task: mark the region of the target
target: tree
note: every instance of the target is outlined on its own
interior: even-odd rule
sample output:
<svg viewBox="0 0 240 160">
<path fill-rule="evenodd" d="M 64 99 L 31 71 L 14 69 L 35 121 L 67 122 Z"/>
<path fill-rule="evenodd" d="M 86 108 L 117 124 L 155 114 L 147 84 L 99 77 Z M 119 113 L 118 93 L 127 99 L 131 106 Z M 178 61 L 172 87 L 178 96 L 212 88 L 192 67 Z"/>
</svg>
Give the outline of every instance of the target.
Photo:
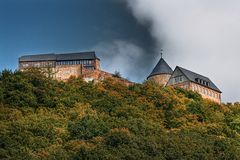
<svg viewBox="0 0 240 160">
<path fill-rule="evenodd" d="M 113 75 L 113 77 L 120 78 L 122 78 L 121 73 L 119 71 L 115 71 Z"/>
</svg>

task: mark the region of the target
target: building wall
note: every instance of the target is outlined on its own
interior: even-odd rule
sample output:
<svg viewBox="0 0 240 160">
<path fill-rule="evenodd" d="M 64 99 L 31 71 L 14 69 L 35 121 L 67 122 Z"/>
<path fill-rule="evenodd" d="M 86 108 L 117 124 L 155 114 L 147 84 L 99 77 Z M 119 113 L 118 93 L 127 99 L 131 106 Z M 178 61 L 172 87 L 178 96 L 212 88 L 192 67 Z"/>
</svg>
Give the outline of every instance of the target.
<svg viewBox="0 0 240 160">
<path fill-rule="evenodd" d="M 85 71 L 87 70 L 83 71 L 83 75 L 82 76 L 84 80 L 88 82 L 90 81 L 94 81 L 94 83 L 97 83 L 105 79 L 110 78 L 114 79 L 119 82 L 125 84 L 126 86 L 130 86 L 134 84 L 133 82 L 128 81 L 128 80 L 123 78 L 119 78 L 113 77 L 113 74 L 100 70 L 92 70 L 94 71 L 89 70 Z"/>
<path fill-rule="evenodd" d="M 157 75 L 149 77 L 148 80 L 153 81 L 160 85 L 166 86 L 167 82 L 168 82 L 170 77 L 172 76 L 168 74 L 159 74 L 161 75 Z"/>
<path fill-rule="evenodd" d="M 96 58 L 95 63 L 94 65 L 96 70 L 100 70 L 100 61 L 101 60 L 97 59 Z"/>
<path fill-rule="evenodd" d="M 53 71 L 55 74 L 54 73 L 54 78 L 58 80 L 63 80 L 63 81 L 67 80 L 71 77 L 77 77 L 81 76 L 82 72 L 82 65 L 57 65 L 53 70 Z"/>
<path fill-rule="evenodd" d="M 221 102 L 221 93 L 218 92 L 209 88 L 203 86 L 196 83 L 191 82 L 190 85 L 190 89 L 197 92 L 202 95 L 203 98 L 208 99 L 209 99 L 220 104 Z"/>
<path fill-rule="evenodd" d="M 55 67 L 56 66 L 56 62 L 54 61 L 41 61 L 37 62 L 19 62 L 19 70 L 21 70 L 21 71 L 27 68 L 31 68 L 35 67 L 38 68 L 42 68 Z"/>
<path fill-rule="evenodd" d="M 198 84 L 193 82 L 191 82 L 183 75 L 181 71 L 177 69 L 178 70 L 175 70 L 173 74 L 169 80 L 170 81 L 166 84 L 169 86 L 177 86 L 186 89 L 192 90 L 198 92 L 203 98 L 212 100 L 213 101 L 219 103 L 221 103 L 221 93 L 218 92 L 209 88 Z"/>
<path fill-rule="evenodd" d="M 71 77 L 81 77 L 85 79 L 87 81 L 91 81 L 99 79 L 102 74 L 100 74 L 100 70 L 96 69 L 92 70 L 93 69 L 87 69 L 82 65 L 57 65 L 55 69 L 55 77 L 58 80 L 63 80 L 63 81 L 67 80 Z M 106 75 L 104 76 L 110 76 L 110 74 Z"/>
<path fill-rule="evenodd" d="M 183 81 L 185 82 L 176 83 L 172 85 L 168 84 L 169 86 L 173 86 L 176 87 L 176 86 L 181 88 L 194 91 L 199 93 L 204 99 L 208 99 L 220 104 L 221 102 L 221 93 L 218 92 L 209 88 L 203 86 L 196 83 L 195 83 L 188 81 Z"/>
<path fill-rule="evenodd" d="M 190 86 L 190 82 L 189 81 L 185 81 L 183 82 L 177 83 L 173 85 L 169 85 L 168 83 L 168 86 L 178 87 L 189 90 L 190 88 L 191 90 Z"/>
<path fill-rule="evenodd" d="M 50 64 L 54 64 L 52 66 L 47 63 L 51 61 L 36 62 L 19 62 L 19 70 L 22 71 L 29 68 L 41 68 L 47 76 L 50 76 L 55 79 L 61 81 L 66 81 L 71 77 L 81 77 L 86 81 L 88 82 L 93 81 L 96 83 L 103 80 L 107 78 L 113 78 L 122 83 L 123 83 L 128 86 L 135 84 L 123 78 L 114 78 L 112 74 L 104 71 L 100 70 L 100 62 L 97 58 L 93 63 L 94 68 L 88 69 L 85 68 L 83 64 L 78 64 L 68 65 L 70 64 L 64 65 L 65 64 L 57 65 L 59 64 L 52 60 Z"/>
<path fill-rule="evenodd" d="M 182 83 L 188 81 L 188 80 L 182 73 L 179 69 L 176 69 L 173 73 L 167 84 L 168 85 L 174 85 L 180 83 Z"/>
</svg>

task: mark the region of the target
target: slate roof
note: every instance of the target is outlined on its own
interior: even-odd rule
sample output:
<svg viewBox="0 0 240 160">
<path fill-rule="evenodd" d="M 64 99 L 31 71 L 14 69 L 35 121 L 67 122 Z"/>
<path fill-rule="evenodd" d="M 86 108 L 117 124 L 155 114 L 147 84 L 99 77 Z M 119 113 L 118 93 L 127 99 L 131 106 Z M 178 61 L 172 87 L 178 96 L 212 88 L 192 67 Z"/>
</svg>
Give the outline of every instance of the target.
<svg viewBox="0 0 240 160">
<path fill-rule="evenodd" d="M 48 54 L 44 54 L 34 55 L 29 55 L 21 56 L 19 59 L 20 62 L 24 62 L 35 61 L 52 61 L 56 60 L 56 55 L 52 53 Z"/>
<path fill-rule="evenodd" d="M 202 86 L 210 88 L 221 93 L 223 93 L 218 88 L 209 78 L 196 73 L 191 71 L 178 66 L 177 65 L 176 69 L 178 68 L 189 80 L 195 83 L 202 85 Z M 202 84 L 196 82 L 196 80 L 197 78 L 203 80 L 207 82 L 209 82 L 209 86 L 206 86 Z"/>
<path fill-rule="evenodd" d="M 151 73 L 147 78 L 147 79 L 152 76 L 162 74 L 172 74 L 173 72 L 173 70 L 171 68 L 166 62 L 163 58 L 161 58 Z"/>
<path fill-rule="evenodd" d="M 58 54 L 56 55 L 57 59 L 57 61 L 66 60 L 74 60 L 89 59 L 98 59 L 95 53 L 96 52 L 83 52 L 79 53 L 74 53 Z"/>
<path fill-rule="evenodd" d="M 19 62 L 28 62 L 45 61 L 58 61 L 71 60 L 75 60 L 92 59 L 99 59 L 96 55 L 94 51 L 90 51 L 92 52 L 83 52 L 73 53 L 57 54 L 52 53 L 48 54 L 29 55 L 22 56 L 19 58 Z"/>
</svg>

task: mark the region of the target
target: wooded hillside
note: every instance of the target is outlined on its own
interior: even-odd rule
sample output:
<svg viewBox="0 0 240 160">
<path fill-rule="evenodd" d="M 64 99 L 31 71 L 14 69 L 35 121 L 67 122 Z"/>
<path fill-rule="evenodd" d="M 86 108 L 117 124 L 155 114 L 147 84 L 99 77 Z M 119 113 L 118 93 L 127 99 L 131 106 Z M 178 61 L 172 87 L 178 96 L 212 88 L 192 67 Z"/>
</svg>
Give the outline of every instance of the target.
<svg viewBox="0 0 240 160">
<path fill-rule="evenodd" d="M 14 72 L 5 70 L 0 73 L 0 159 L 97 159 L 106 159 L 113 160 L 122 159 L 137 160 L 154 159 L 158 160 L 193 159 L 209 160 L 214 159 L 227 159 L 231 160 L 240 159 L 240 103 L 219 105 L 210 101 L 203 100 L 200 95 L 191 91 L 186 91 L 179 88 L 175 89 L 170 87 L 163 88 L 151 82 L 147 82 L 128 87 L 112 79 L 108 79 L 98 84 L 87 83 L 80 79 L 73 78 L 66 82 L 59 82 L 45 77 L 40 71 Z"/>
</svg>

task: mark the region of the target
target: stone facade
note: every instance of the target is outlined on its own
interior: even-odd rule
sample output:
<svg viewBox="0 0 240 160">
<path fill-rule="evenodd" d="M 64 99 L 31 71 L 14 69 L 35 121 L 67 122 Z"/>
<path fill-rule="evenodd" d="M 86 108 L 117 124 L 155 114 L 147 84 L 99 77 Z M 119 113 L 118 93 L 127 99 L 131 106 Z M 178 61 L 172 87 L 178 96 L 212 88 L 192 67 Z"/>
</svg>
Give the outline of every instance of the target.
<svg viewBox="0 0 240 160">
<path fill-rule="evenodd" d="M 167 86 L 174 86 L 180 87 L 185 89 L 194 91 L 199 93 L 203 98 L 211 100 L 218 103 L 221 103 L 221 93 L 216 87 L 216 89 L 212 89 L 214 88 L 210 86 L 210 84 L 213 85 L 213 83 L 207 78 L 199 75 L 190 71 L 186 71 L 194 75 L 196 75 L 201 78 L 194 79 L 195 81 L 193 81 L 188 78 L 179 68 L 178 66 L 174 71 L 172 75 L 167 83 Z M 203 79 L 205 80 L 201 80 L 202 83 L 199 82 L 201 81 L 197 81 L 195 80 L 200 79 L 202 78 Z"/>
<path fill-rule="evenodd" d="M 39 55 L 29 56 L 21 58 L 19 58 L 19 70 L 23 71 L 29 68 L 39 68 L 44 71 L 46 71 L 46 75 L 49 76 L 51 73 L 51 77 L 57 80 L 62 81 L 67 81 L 69 78 L 74 77 L 82 77 L 85 81 L 90 82 L 90 81 L 97 82 L 98 82 L 107 78 L 114 78 L 119 81 L 127 85 L 128 86 L 133 84 L 133 83 L 125 79 L 121 78 L 116 78 L 110 73 L 101 70 L 100 65 L 100 59 L 99 59 L 95 56 L 95 52 L 92 56 L 93 57 L 87 56 L 87 57 L 91 57 L 89 59 L 78 59 L 81 58 L 81 53 L 77 53 L 79 54 L 71 55 L 68 60 L 68 55 L 64 53 L 64 57 L 59 60 L 56 57 L 56 60 L 49 60 L 51 57 L 51 59 L 55 59 L 54 55 L 53 54 L 49 55 Z M 71 58 L 71 56 L 75 58 L 75 59 Z M 74 57 L 79 57 L 77 58 Z M 86 53 L 85 56 L 86 57 Z"/>
<path fill-rule="evenodd" d="M 220 104 L 221 102 L 221 93 L 219 93 L 219 92 L 207 87 L 205 87 L 196 83 L 188 81 L 184 81 L 186 82 L 183 82 L 175 84 L 167 84 L 168 86 L 179 87 L 187 90 L 191 90 L 199 93 L 204 99 L 208 99 L 215 102 Z"/>
<path fill-rule="evenodd" d="M 171 68 L 162 57 L 161 56 L 161 58 L 158 63 L 155 67 L 152 72 L 148 77 L 147 79 L 151 81 L 153 81 L 162 86 L 169 86 L 180 87 L 185 89 L 194 91 L 199 93 L 203 98 L 211 100 L 218 103 L 221 103 L 221 92 L 210 79 L 201 75 L 185 69 L 177 66 L 173 72 Z"/>
<path fill-rule="evenodd" d="M 172 75 L 166 74 L 159 74 L 161 75 L 157 75 L 148 77 L 148 80 L 153 81 L 160 85 L 165 86 L 166 86 L 166 85 L 169 80 L 171 76 Z"/>
<path fill-rule="evenodd" d="M 218 93 L 220 92 L 214 90 L 207 87 L 205 87 L 196 83 L 191 82 L 189 86 L 189 89 L 195 91 L 199 93 L 203 98 L 211 100 L 220 104 L 221 102 L 221 93 Z"/>
<path fill-rule="evenodd" d="M 56 64 L 56 62 L 54 61 L 35 61 L 37 62 L 33 61 L 35 62 L 31 61 L 21 62 L 19 60 L 19 70 L 21 70 L 21 71 L 27 68 L 50 68 L 48 67 L 53 68 L 55 68 Z"/>
<path fill-rule="evenodd" d="M 55 72 L 54 77 L 55 79 L 59 80 L 63 80 L 63 81 L 67 80 L 71 77 L 80 77 L 82 74 L 82 70 L 83 66 L 81 65 L 62 65 L 60 66 L 61 65 L 57 66 L 54 68 L 53 69 L 54 74 Z"/>
</svg>

